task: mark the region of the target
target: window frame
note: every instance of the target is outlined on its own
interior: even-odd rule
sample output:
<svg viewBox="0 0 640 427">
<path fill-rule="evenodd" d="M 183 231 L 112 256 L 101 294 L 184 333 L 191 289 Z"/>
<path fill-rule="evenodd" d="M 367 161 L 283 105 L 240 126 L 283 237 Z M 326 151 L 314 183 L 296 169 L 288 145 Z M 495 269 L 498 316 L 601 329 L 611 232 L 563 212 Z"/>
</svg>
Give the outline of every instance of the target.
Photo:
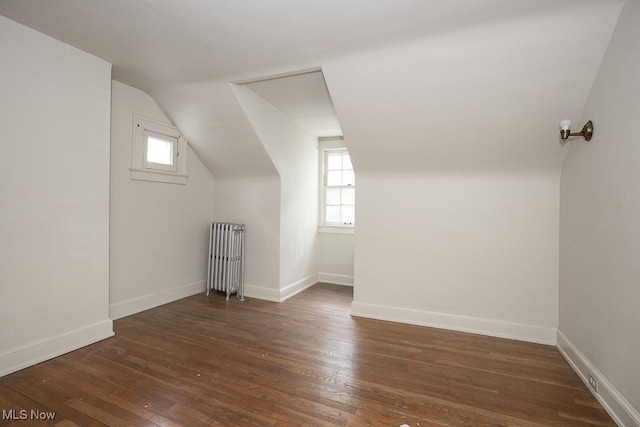
<svg viewBox="0 0 640 427">
<path fill-rule="evenodd" d="M 133 119 L 131 173 L 131 180 L 138 180 L 178 184 L 187 184 L 187 142 L 176 127 L 139 116 L 134 114 Z M 149 136 L 170 142 L 173 150 L 172 157 L 173 163 L 169 165 L 153 162 L 147 160 L 147 141 Z"/>
<path fill-rule="evenodd" d="M 327 186 L 327 160 L 329 154 L 336 153 L 349 154 L 343 139 L 341 138 L 320 138 L 318 142 L 319 156 L 319 232 L 345 234 L 354 234 L 355 228 L 355 217 L 353 223 L 330 223 L 326 222 L 326 192 L 327 188 L 349 188 L 356 191 L 355 181 L 353 185 L 337 186 Z"/>
</svg>

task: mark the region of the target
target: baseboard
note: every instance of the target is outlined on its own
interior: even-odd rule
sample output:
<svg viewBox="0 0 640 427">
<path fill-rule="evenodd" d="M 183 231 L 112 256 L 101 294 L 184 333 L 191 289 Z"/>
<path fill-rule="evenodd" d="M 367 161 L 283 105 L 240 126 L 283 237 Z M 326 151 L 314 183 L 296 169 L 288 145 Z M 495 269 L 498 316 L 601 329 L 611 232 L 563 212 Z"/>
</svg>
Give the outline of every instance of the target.
<svg viewBox="0 0 640 427">
<path fill-rule="evenodd" d="M 348 286 L 354 286 L 354 276 L 336 274 L 328 273 L 318 273 L 318 281 L 324 283 Z"/>
<path fill-rule="evenodd" d="M 294 283 L 280 290 L 262 287 L 257 285 L 245 284 L 244 291 L 245 289 L 245 296 L 258 299 L 275 302 L 282 302 L 289 298 L 318 283 L 318 274 L 313 274 Z"/>
<path fill-rule="evenodd" d="M 280 297 L 279 301 L 282 302 L 287 299 L 292 297 L 317 283 L 318 283 L 318 274 L 313 274 L 296 282 L 280 290 Z"/>
<path fill-rule="evenodd" d="M 640 427 L 640 413 L 635 409 L 631 405 L 617 390 L 608 380 L 587 358 L 561 331 L 558 331 L 557 338 L 557 348 L 563 356 L 616 423 L 619 427 Z M 589 384 L 589 375 L 592 375 L 598 382 L 598 392 L 594 391 Z"/>
<path fill-rule="evenodd" d="M 557 329 L 553 327 L 544 327 L 513 323 L 509 322 L 427 311 L 353 302 L 351 306 L 351 316 L 363 317 L 422 326 L 472 333 L 549 345 L 555 345 Z"/>
<path fill-rule="evenodd" d="M 27 345 L 0 355 L 0 377 L 50 359 L 94 343 L 114 335 L 113 328 L 113 323 L 110 318 L 101 322 L 78 329 L 33 343 Z"/>
<path fill-rule="evenodd" d="M 109 305 L 110 306 L 110 315 L 111 319 L 115 320 L 159 306 L 165 304 L 193 295 L 204 292 L 206 288 L 206 281 L 199 281 L 176 288 L 167 290 L 152 294 Z"/>
<path fill-rule="evenodd" d="M 244 288 L 244 293 L 245 297 L 259 299 L 274 302 L 280 302 L 280 291 L 276 289 L 266 288 L 261 286 L 249 284 L 245 283 Z"/>
</svg>

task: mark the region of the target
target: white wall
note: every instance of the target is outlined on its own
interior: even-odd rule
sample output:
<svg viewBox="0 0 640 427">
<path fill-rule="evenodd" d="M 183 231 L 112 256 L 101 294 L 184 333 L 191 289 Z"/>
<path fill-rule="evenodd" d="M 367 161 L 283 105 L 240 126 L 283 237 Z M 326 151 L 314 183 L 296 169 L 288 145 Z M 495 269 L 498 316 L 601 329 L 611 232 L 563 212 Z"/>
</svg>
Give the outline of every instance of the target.
<svg viewBox="0 0 640 427">
<path fill-rule="evenodd" d="M 166 88 L 154 94 L 154 98 L 185 133 L 187 140 L 199 142 L 197 152 L 214 178 L 214 201 L 213 220 L 245 223 L 246 252 L 245 291 L 246 296 L 276 301 L 280 299 L 280 213 L 281 187 L 279 174 L 243 110 L 231 85 L 225 81 L 208 81 L 200 83 Z"/>
<path fill-rule="evenodd" d="M 193 294 L 204 291 L 206 279 L 209 229 L 213 214 L 213 179 L 194 152 L 189 148 L 187 172 L 189 176 L 186 185 L 171 184 L 134 180 L 130 179 L 132 125 L 134 114 L 167 124 L 172 125 L 156 104 L 147 94 L 114 80 L 112 93 L 111 158 L 110 275 L 111 279 L 110 294 L 111 317 L 115 319 Z"/>
<path fill-rule="evenodd" d="M 553 175 L 500 174 L 488 175 L 385 175 L 359 174 L 358 181 L 357 231 L 355 246 L 355 282 L 352 314 L 370 317 L 460 330 L 546 343 L 554 343 L 557 324 L 558 224 L 558 196 L 557 177 Z"/>
<path fill-rule="evenodd" d="M 0 376 L 112 335 L 112 323 L 109 317 L 109 130 L 111 67 L 108 63 L 4 18 L 0 16 L 0 62 L 2 66 L 0 77 L 0 139 L 4 153 L 0 158 L 0 192 L 2 199 L 0 207 Z"/>
<path fill-rule="evenodd" d="M 306 133 L 298 135 L 299 131 L 271 108 L 261 109 L 255 105 L 255 94 L 249 93 L 248 104 L 267 115 L 266 128 L 273 126 L 274 136 L 258 135 L 237 95 L 239 87 L 224 81 L 209 81 L 196 84 L 168 87 L 154 94 L 154 98 L 181 129 L 188 129 L 187 139 L 198 142 L 197 152 L 215 179 L 214 204 L 214 220 L 220 221 L 242 222 L 246 224 L 246 262 L 245 285 L 247 296 L 277 301 L 289 295 L 308 282 L 320 272 L 353 277 L 353 235 L 345 238 L 351 240 L 351 248 L 343 251 L 351 256 L 350 265 L 320 264 L 324 260 L 319 248 L 337 247 L 317 235 L 317 203 L 318 188 L 311 188 L 310 182 L 317 183 L 317 163 L 312 166 L 310 158 L 318 159 L 316 149 L 306 148 L 299 165 L 287 165 L 290 161 L 294 162 L 298 152 L 309 137 Z M 302 227 L 301 234 L 295 229 L 286 232 L 291 240 L 283 245 L 291 255 L 280 256 L 281 236 L 280 226 L 284 222 L 280 210 L 284 206 L 295 214 L 299 210 L 305 213 L 302 219 L 297 219 L 295 227 Z M 309 188 L 301 193 L 301 198 L 290 205 L 290 196 L 282 193 L 295 194 L 298 176 L 304 176 L 303 180 Z M 281 181 L 282 174 L 295 178 L 287 180 L 294 186 L 290 192 Z M 284 148 L 278 149 L 278 144 L 290 144 L 294 144 L 290 153 Z M 295 244 L 310 248 L 296 254 Z M 288 263 L 282 274 L 280 263 Z M 266 152 L 268 143 L 272 146 L 271 153 Z M 311 249 L 313 239 L 317 240 L 315 249 Z M 314 260 L 312 251 L 318 251 Z M 288 270 L 293 267 L 300 270 Z"/>
<path fill-rule="evenodd" d="M 318 270 L 318 280 L 322 282 L 352 286 L 354 282 L 354 234 L 342 234 L 322 232 L 318 234 L 319 249 Z"/>
<path fill-rule="evenodd" d="M 318 152 L 314 137 L 279 110 L 245 86 L 235 86 L 234 90 L 241 105 L 279 173 L 281 183 L 280 216 L 279 287 L 281 300 L 317 282 L 318 264 L 317 234 L 318 218 L 318 175 L 317 171 L 318 159 Z"/>
<path fill-rule="evenodd" d="M 276 301 L 280 300 L 280 265 L 279 261 L 280 247 L 280 179 L 276 176 L 250 177 L 241 177 L 234 176 L 215 178 L 215 197 L 214 220 L 224 222 L 236 222 L 245 224 L 245 294 L 250 297 Z"/>
<path fill-rule="evenodd" d="M 226 78 L 157 89 L 153 96 L 192 142 L 216 180 L 284 176 L 271 152 L 267 156 L 264 144 L 255 134 L 228 82 L 243 81 L 257 75 L 272 75 L 321 66 L 358 176 L 357 214 L 358 218 L 355 253 L 356 295 L 376 294 L 376 304 L 387 304 L 386 297 L 377 291 L 388 286 L 378 275 L 390 262 L 399 265 L 406 261 L 394 254 L 382 264 L 379 255 L 357 250 L 378 239 L 390 241 L 398 236 L 391 228 L 376 228 L 394 214 L 408 212 L 406 228 L 424 231 L 423 219 L 430 211 L 420 206 L 428 201 L 420 192 L 440 180 L 455 192 L 465 192 L 465 181 L 478 179 L 493 206 L 485 208 L 483 200 L 459 201 L 460 211 L 469 213 L 460 220 L 472 219 L 472 211 L 486 209 L 496 214 L 495 223 L 505 222 L 505 234 L 484 234 L 491 257 L 498 259 L 506 254 L 512 259 L 521 249 L 511 234 L 523 224 L 542 236 L 534 249 L 524 249 L 534 265 L 558 252 L 557 216 L 559 172 L 567 148 L 558 145 L 557 124 L 564 115 L 576 120 L 583 107 L 623 1 L 582 0 L 555 7 L 520 7 L 500 15 L 498 19 L 467 20 L 421 33 L 421 37 L 399 43 L 392 42 L 366 50 L 345 51 L 336 57 L 310 55 L 303 60 L 260 69 L 227 71 Z M 469 310 L 464 300 L 444 315 L 482 315 L 478 329 L 491 331 L 495 321 L 519 324 L 524 318 L 531 322 L 518 329 L 519 338 L 555 342 L 558 276 L 557 257 L 536 276 L 521 283 L 495 283 L 485 280 L 474 285 L 486 289 L 487 299 L 496 299 L 507 288 L 509 298 L 521 295 L 536 294 L 535 305 L 514 316 L 503 307 Z M 411 184 L 399 205 L 395 190 L 378 191 L 375 185 L 360 187 L 367 175 L 390 175 L 390 179 Z M 548 225 L 518 206 L 528 204 L 522 198 L 533 188 L 532 205 L 541 210 L 552 210 Z M 502 208 L 511 207 L 504 194 L 517 193 L 516 212 L 525 216 L 516 220 Z M 431 227 L 451 229 L 442 212 L 438 213 Z M 508 264 L 500 277 L 510 282 L 517 273 Z M 460 290 L 473 285 L 462 283 L 471 276 L 453 275 Z M 411 293 L 405 293 L 399 307 L 415 305 Z M 414 270 L 409 282 L 421 284 L 422 274 Z M 512 188 L 504 189 L 494 175 L 501 174 Z M 288 277 L 282 268 L 288 257 L 282 256 L 278 275 Z M 363 227 L 362 218 L 371 218 L 372 227 Z M 368 280 L 358 280 L 359 271 L 366 271 Z M 283 182 L 281 200 L 289 200 Z M 425 303 L 419 310 L 428 312 L 434 308 Z M 539 321 L 544 312 L 553 313 L 547 320 Z M 400 244 L 411 243 L 411 236 L 402 238 Z M 549 297 L 549 288 L 555 288 L 555 297 Z M 460 262 L 473 261 L 472 253 Z M 490 271 L 482 271 L 485 278 L 493 276 Z M 457 236 L 459 246 L 465 241 L 463 236 Z M 502 327 L 492 333 L 504 333 Z M 227 203 L 237 203 L 230 196 Z M 543 300 L 548 306 L 538 307 Z"/>
<path fill-rule="evenodd" d="M 637 133 L 640 112 L 640 2 L 627 0 L 582 116 L 575 124 L 579 128 L 589 119 L 593 120 L 595 131 L 592 141 L 573 140 L 562 170 L 560 232 L 560 345 L 583 375 L 593 374 L 600 379 L 600 397 L 619 416 L 620 425 L 640 425 L 640 292 L 640 169 L 640 148 Z"/>
<path fill-rule="evenodd" d="M 568 148 L 558 145 L 558 122 L 565 116 L 576 119 L 584 105 L 620 9 L 601 2 L 590 1 L 563 8 L 456 28 L 399 45 L 389 45 L 325 62 L 322 67 L 357 175 L 357 188 L 353 314 L 554 344 L 558 321 L 559 187 L 560 169 Z"/>
</svg>

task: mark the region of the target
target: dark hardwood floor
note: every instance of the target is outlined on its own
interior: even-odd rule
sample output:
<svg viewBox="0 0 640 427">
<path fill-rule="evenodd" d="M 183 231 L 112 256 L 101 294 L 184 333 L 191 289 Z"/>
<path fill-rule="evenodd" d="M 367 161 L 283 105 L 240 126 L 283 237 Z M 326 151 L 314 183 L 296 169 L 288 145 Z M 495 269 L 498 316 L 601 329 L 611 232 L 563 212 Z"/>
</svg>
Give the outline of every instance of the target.
<svg viewBox="0 0 640 427">
<path fill-rule="evenodd" d="M 570 426 L 616 426 L 554 347 L 373 320 L 350 317 L 351 288 L 319 284 L 280 304 L 251 299 L 243 302 L 218 296 L 197 295 L 116 321 L 116 336 L 57 358 L 0 378 L 0 409 L 3 413 L 2 425 L 113 426 L 252 426 L 457 426 L 507 426 L 511 427 Z M 43 415 L 55 411 L 55 420 L 39 421 L 32 419 L 31 410 Z M 7 420 L 25 415 L 28 420 Z"/>
</svg>

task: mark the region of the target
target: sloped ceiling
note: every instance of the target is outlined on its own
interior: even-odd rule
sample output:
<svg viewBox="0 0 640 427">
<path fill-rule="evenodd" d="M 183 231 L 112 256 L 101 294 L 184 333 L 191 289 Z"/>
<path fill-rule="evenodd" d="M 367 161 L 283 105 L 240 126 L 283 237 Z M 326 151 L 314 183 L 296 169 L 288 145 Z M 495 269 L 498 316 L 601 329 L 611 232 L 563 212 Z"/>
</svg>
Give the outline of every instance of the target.
<svg viewBox="0 0 640 427">
<path fill-rule="evenodd" d="M 231 83 L 311 69 L 322 69 L 357 171 L 398 172 L 547 169 L 559 171 L 566 148 L 559 147 L 556 129 L 561 118 L 578 119 L 624 1 L 620 0 L 379 0 L 271 1 L 253 0 L 213 1 L 197 0 L 0 0 L 0 14 L 113 63 L 113 78 L 149 93 L 181 130 L 206 166 L 215 176 L 275 174 L 274 169 L 232 92 Z M 274 89 L 263 87 L 265 93 Z"/>
<path fill-rule="evenodd" d="M 304 72 L 298 72 L 292 75 L 281 76 L 242 83 L 248 88 L 291 118 L 300 126 L 315 137 L 329 137 L 342 136 L 342 132 L 336 112 L 322 72 L 321 70 L 311 70 Z"/>
</svg>

